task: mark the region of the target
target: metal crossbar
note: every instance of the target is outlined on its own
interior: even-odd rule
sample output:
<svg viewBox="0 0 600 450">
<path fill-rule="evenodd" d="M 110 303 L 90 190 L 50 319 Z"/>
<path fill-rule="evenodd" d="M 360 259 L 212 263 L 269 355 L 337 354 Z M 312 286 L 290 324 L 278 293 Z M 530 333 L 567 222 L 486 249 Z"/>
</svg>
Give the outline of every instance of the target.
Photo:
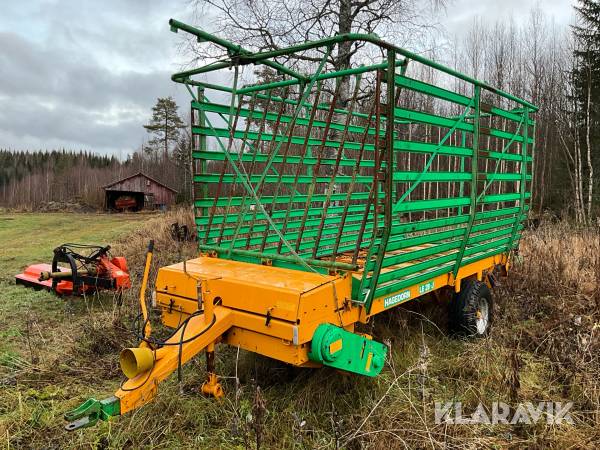
<svg viewBox="0 0 600 450">
<path fill-rule="evenodd" d="M 196 220 L 200 250 L 224 258 L 320 272 L 352 271 L 354 280 L 352 298 L 370 310 L 372 300 L 448 272 L 456 275 L 462 266 L 499 253 L 507 253 L 517 246 L 529 207 L 534 120 L 531 115 L 538 109 L 530 103 L 369 35 L 349 34 L 258 54 L 180 22 L 170 21 L 173 29 L 187 32 L 227 50 L 227 59 L 173 75 L 172 79 L 185 84 L 191 95 Z M 334 47 L 344 41 L 363 41 L 387 54 L 383 62 L 337 71 L 327 62 Z M 278 62 L 278 58 L 317 50 L 321 53 L 321 62 L 301 73 Z M 240 86 L 239 71 L 248 64 L 268 66 L 275 78 Z M 200 74 L 234 68 L 233 84 L 214 84 L 197 79 Z M 409 64 L 440 72 L 446 79 L 435 84 L 408 74 Z"/>
</svg>

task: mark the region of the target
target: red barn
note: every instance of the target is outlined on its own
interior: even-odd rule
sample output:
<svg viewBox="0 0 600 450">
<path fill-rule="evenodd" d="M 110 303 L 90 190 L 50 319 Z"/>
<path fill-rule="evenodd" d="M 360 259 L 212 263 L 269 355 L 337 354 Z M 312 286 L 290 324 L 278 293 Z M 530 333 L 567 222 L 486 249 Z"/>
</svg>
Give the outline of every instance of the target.
<svg viewBox="0 0 600 450">
<path fill-rule="evenodd" d="M 108 185 L 104 186 L 105 194 L 105 205 L 106 209 L 123 211 L 125 210 L 138 211 L 142 209 L 160 209 L 165 210 L 175 202 L 177 191 L 156 180 L 141 172 L 125 177 Z"/>
</svg>

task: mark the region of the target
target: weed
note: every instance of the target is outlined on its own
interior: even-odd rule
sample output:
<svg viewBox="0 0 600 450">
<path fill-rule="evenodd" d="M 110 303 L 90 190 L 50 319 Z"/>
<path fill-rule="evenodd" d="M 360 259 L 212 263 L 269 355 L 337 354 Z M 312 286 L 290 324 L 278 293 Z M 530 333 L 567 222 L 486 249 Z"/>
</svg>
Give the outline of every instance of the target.
<svg viewBox="0 0 600 450">
<path fill-rule="evenodd" d="M 171 222 L 185 223 L 194 230 L 192 213 L 178 210 L 163 216 L 151 216 L 114 245 L 115 253 L 126 255 L 133 274 L 134 286 L 118 308 L 111 295 L 69 300 L 2 284 L 3 294 L 11 303 L 0 303 L 0 316 L 4 324 L 0 354 L 0 437 L 5 447 L 32 448 L 220 448 L 302 449 L 489 448 L 596 448 L 600 440 L 600 290 L 600 235 L 596 229 L 578 229 L 567 223 L 544 224 L 526 233 L 509 279 L 503 280 L 495 291 L 496 318 L 491 336 L 474 341 L 450 339 L 446 322 L 447 300 L 426 299 L 406 304 L 378 316 L 367 331 L 391 347 L 383 374 L 373 379 L 339 373 L 330 369 L 296 369 L 235 348 L 217 347 L 216 364 L 227 394 L 221 402 L 208 399 L 199 394 L 205 371 L 202 355 L 183 366 L 183 395 L 175 377 L 162 384 L 156 400 L 131 414 L 70 434 L 63 431 L 62 414 L 90 397 L 103 398 L 113 394 L 120 380 L 116 357 L 120 348 L 135 343 L 128 326 L 137 313 L 137 295 L 148 239 L 155 239 L 156 247 L 153 276 L 157 268 L 197 254 L 195 242 L 174 243 L 170 233 Z M 512 404 L 545 400 L 573 401 L 574 425 L 447 425 L 434 423 L 434 401 L 462 401 L 466 410 L 500 401 Z M 23 262 L 22 250 L 1 260 L 2 268 L 15 272 Z M 31 310 L 28 322 L 24 311 Z"/>
</svg>

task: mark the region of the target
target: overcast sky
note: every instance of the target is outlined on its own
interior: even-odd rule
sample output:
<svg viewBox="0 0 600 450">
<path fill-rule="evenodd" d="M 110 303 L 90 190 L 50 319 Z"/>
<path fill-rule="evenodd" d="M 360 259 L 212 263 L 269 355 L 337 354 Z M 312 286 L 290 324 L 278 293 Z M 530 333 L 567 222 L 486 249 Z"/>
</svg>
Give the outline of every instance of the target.
<svg viewBox="0 0 600 450">
<path fill-rule="evenodd" d="M 3 0 L 0 12 L 0 148 L 18 150 L 64 148 L 74 150 L 82 149 L 124 157 L 141 144 L 146 134 L 142 125 L 148 121 L 151 109 L 157 97 L 174 96 L 183 112 L 187 112 L 189 96 L 185 88 L 170 81 L 170 74 L 180 68 L 185 59 L 177 51 L 178 36 L 169 32 L 168 21 L 171 17 L 186 21 L 191 15 L 187 0 L 37 0 L 13 1 Z M 536 0 L 450 0 L 445 12 L 438 19 L 450 36 L 463 33 L 477 15 L 495 19 L 512 13 L 517 19 L 525 16 Z M 559 24 L 568 24 L 572 17 L 571 0 L 543 0 L 540 5 Z"/>
</svg>

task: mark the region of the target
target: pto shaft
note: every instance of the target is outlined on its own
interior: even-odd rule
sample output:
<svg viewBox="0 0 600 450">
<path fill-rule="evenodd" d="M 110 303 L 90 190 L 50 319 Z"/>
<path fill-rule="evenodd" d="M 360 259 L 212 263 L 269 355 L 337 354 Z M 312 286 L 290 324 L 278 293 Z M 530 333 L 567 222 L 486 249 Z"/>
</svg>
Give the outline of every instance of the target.
<svg viewBox="0 0 600 450">
<path fill-rule="evenodd" d="M 41 272 L 38 281 L 44 281 L 52 279 L 64 279 L 71 278 L 73 274 L 72 270 L 67 270 L 65 271 L 59 271 L 55 272 L 43 271 Z M 93 267 L 77 271 L 77 276 L 97 276 L 97 269 Z"/>
</svg>

